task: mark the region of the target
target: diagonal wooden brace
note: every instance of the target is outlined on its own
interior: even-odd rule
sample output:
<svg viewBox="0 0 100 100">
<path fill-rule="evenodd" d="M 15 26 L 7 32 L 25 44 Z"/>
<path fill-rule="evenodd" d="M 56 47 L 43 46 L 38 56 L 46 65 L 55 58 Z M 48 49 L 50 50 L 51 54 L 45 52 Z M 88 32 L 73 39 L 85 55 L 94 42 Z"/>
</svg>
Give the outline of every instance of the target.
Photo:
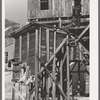
<svg viewBox="0 0 100 100">
<path fill-rule="evenodd" d="M 62 96 L 63 97 L 67 100 L 68 99 L 64 92 L 63 91 L 61 85 L 55 80 L 57 79 L 54 79 L 52 75 L 51 75 L 49 71 L 45 65 L 37 55 L 36 56 L 41 63 L 42 66 L 44 67 L 48 74 L 56 85 L 59 90 L 59 91 Z"/>
<path fill-rule="evenodd" d="M 15 88 L 16 87 L 11 84 L 13 83 L 9 83 L 17 93 L 21 98 L 22 100 L 26 100 L 25 99 L 20 92 L 21 91 L 19 91 Z"/>
</svg>

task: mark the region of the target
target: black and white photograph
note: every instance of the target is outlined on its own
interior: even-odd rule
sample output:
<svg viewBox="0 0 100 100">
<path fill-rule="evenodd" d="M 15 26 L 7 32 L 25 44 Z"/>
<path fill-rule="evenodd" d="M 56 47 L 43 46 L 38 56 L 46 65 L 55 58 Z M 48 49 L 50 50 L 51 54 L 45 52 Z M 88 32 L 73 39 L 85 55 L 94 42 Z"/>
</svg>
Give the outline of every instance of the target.
<svg viewBox="0 0 100 100">
<path fill-rule="evenodd" d="M 92 34 L 90 31 L 90 1 L 92 0 L 5 0 L 5 15 L 4 44 L 5 51 L 4 52 L 5 59 L 4 64 L 4 85 L 5 91 L 4 96 L 4 100 L 92 100 L 90 97 L 90 82 L 91 84 L 90 78 L 91 72 L 89 67 L 93 67 L 97 68 L 98 66 L 91 66 L 90 56 L 91 52 L 90 47 L 90 34 Z M 95 34 L 97 33 L 92 33 Z M 98 99 L 93 99 L 94 100 Z"/>
</svg>

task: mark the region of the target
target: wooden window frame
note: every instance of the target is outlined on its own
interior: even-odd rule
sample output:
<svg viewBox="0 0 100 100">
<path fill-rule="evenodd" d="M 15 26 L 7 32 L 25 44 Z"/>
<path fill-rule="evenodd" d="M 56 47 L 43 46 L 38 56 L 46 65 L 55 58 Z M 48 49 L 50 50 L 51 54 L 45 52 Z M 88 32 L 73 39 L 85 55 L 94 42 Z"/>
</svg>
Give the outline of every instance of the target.
<svg viewBox="0 0 100 100">
<path fill-rule="evenodd" d="M 49 10 L 49 0 L 40 0 L 40 10 Z"/>
</svg>

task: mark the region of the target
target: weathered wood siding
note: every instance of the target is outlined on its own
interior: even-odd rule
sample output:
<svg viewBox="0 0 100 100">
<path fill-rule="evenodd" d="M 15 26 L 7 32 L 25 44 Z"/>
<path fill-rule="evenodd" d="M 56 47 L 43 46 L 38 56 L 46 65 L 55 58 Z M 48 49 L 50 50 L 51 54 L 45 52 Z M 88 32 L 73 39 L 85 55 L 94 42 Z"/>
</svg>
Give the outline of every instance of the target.
<svg viewBox="0 0 100 100">
<path fill-rule="evenodd" d="M 29 33 L 29 64 L 31 71 L 32 74 L 35 74 L 35 29 L 30 32 Z"/>
<path fill-rule="evenodd" d="M 27 57 L 27 34 L 26 34 L 22 36 L 22 41 L 21 54 L 21 59 L 22 57 L 21 61 L 24 63 L 26 63 Z"/>
<path fill-rule="evenodd" d="M 18 36 L 15 40 L 15 56 L 14 54 L 15 58 L 19 57 L 19 38 Z"/>
<path fill-rule="evenodd" d="M 54 35 L 54 32 L 52 31 L 48 31 L 50 32 L 49 37 L 49 49 L 50 53 L 49 51 L 50 58 L 53 54 L 54 52 L 54 37 L 53 39 Z"/>
<path fill-rule="evenodd" d="M 49 0 L 49 9 L 47 10 L 40 10 L 40 0 L 28 0 L 28 19 L 42 18 L 57 17 L 68 17 L 72 16 L 73 10 L 72 11 L 73 1 L 75 0 Z M 81 0 L 81 14 L 84 15 L 89 15 L 89 0 Z"/>
<path fill-rule="evenodd" d="M 19 41 L 20 34 L 19 36 L 15 38 L 15 57 L 19 57 L 20 55 L 19 53 L 21 53 L 21 58 L 22 63 L 27 62 L 30 67 L 31 75 L 35 74 L 35 34 L 36 30 L 34 29 L 29 30 L 28 32 L 24 32 L 24 34 L 20 36 L 22 36 L 22 41 L 21 52 L 19 52 L 20 48 L 19 49 L 20 39 Z M 46 35 L 49 33 L 49 52 L 50 58 L 54 53 L 54 31 L 49 30 L 49 31 L 50 32 L 46 32 L 47 30 L 46 26 L 45 28 L 41 27 L 41 30 L 37 31 L 40 32 L 39 35 L 41 32 L 41 39 L 40 41 L 38 37 L 38 40 L 41 46 L 37 48 L 40 48 L 41 49 L 40 52 L 40 56 L 43 62 L 46 63 L 47 51 L 46 52 L 47 48 L 46 43 L 47 45 L 46 40 Z M 72 72 L 71 71 L 72 81 L 73 86 L 72 87 L 74 96 L 75 95 L 78 89 L 78 64 L 76 64 L 76 65 Z M 81 61 L 80 66 L 81 64 L 80 69 L 83 72 L 80 72 L 80 87 L 81 91 L 80 89 L 81 94 L 84 94 L 85 88 L 85 82 L 84 78 L 85 80 L 84 74 L 85 76 L 84 72 L 86 67 Z M 56 32 L 56 50 L 66 36 L 65 34 L 60 33 Z M 72 57 L 68 57 L 70 58 L 70 60 L 75 60 L 79 59 L 79 50 L 78 46 L 74 48 L 73 48 L 73 59 L 71 59 Z M 62 55 L 60 50 L 56 56 L 58 61 L 62 59 L 64 53 L 62 53 Z M 66 62 L 64 63 L 63 72 L 63 79 L 66 79 Z M 67 83 L 66 82 L 65 80 L 63 83 L 63 88 L 65 93 L 66 91 L 66 89 L 65 88 Z M 28 40 L 27 42 L 27 35 L 28 37 L 27 33 L 29 33 L 29 46 L 27 44 Z M 69 48 L 70 50 L 69 49 L 70 56 L 72 56 L 71 48 Z M 66 52 L 66 47 L 62 48 L 64 49 L 63 52 Z M 27 51 L 27 50 L 27 45 L 29 48 L 29 51 Z M 27 57 L 28 53 L 29 55 L 28 60 Z M 70 70 L 72 70 L 72 67 L 70 67 Z"/>
<path fill-rule="evenodd" d="M 82 5 L 81 9 L 82 15 L 89 15 L 90 13 L 90 3 L 89 2 L 91 1 L 87 0 L 81 0 L 81 5 Z"/>
<path fill-rule="evenodd" d="M 19 51 L 19 46 L 20 48 L 19 43 L 20 39 L 19 41 L 19 35 L 16 39 L 15 37 L 15 57 L 20 57 L 19 54 L 19 53 L 21 53 L 21 59 L 22 63 L 26 63 L 29 62 L 30 70 L 31 68 L 31 73 L 34 74 L 35 72 L 35 29 L 31 30 L 29 32 L 29 50 L 27 53 L 27 41 L 28 43 L 27 38 L 27 32 L 22 35 L 22 41 L 21 52 L 20 52 Z M 46 52 L 47 54 L 46 47 L 46 29 L 42 28 L 41 29 L 41 49 L 40 47 L 41 51 L 41 59 L 42 59 L 45 64 L 46 62 Z M 49 51 L 50 58 L 53 54 L 54 50 L 54 32 L 50 30 L 49 31 L 49 50 L 50 52 Z M 57 34 L 56 39 L 57 43 L 56 41 L 56 48 L 58 47 L 65 37 L 65 36 L 64 34 L 56 33 Z M 27 55 L 29 52 L 29 59 L 27 59 Z"/>
<path fill-rule="evenodd" d="M 41 58 L 45 64 L 46 62 L 46 30 L 42 28 L 41 31 Z"/>
</svg>

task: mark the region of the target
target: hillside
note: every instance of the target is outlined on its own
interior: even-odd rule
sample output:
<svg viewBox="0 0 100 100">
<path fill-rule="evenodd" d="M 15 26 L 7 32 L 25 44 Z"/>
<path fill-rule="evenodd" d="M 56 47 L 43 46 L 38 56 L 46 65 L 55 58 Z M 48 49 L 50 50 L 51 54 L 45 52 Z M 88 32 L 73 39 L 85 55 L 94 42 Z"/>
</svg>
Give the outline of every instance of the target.
<svg viewBox="0 0 100 100">
<path fill-rule="evenodd" d="M 19 23 L 14 22 L 7 19 L 5 19 L 5 45 L 11 44 L 12 42 L 12 40 L 9 36 L 11 33 L 20 28 L 20 27 Z"/>
</svg>

